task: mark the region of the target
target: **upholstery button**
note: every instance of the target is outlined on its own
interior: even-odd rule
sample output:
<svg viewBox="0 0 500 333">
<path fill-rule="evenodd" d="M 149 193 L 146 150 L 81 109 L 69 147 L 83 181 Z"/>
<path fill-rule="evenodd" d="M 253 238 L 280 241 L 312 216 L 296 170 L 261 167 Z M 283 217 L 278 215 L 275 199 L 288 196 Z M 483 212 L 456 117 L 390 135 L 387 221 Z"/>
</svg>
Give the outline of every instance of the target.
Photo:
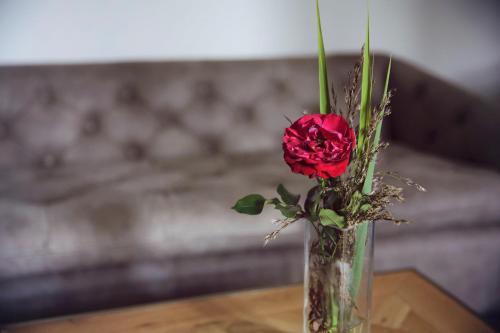
<svg viewBox="0 0 500 333">
<path fill-rule="evenodd" d="M 0 121 L 0 140 L 4 140 L 7 139 L 10 135 L 10 128 L 9 124 L 5 121 Z"/>
<path fill-rule="evenodd" d="M 60 155 L 53 153 L 47 153 L 43 155 L 39 158 L 38 164 L 39 166 L 44 169 L 53 169 L 61 165 L 62 161 Z"/>
<path fill-rule="evenodd" d="M 101 119 L 97 113 L 89 113 L 85 118 L 83 122 L 82 131 L 83 135 L 89 136 L 94 135 L 100 132 L 102 127 Z"/>
<path fill-rule="evenodd" d="M 57 98 L 55 92 L 52 87 L 48 86 L 46 86 L 41 89 L 38 92 L 37 100 L 42 104 L 46 106 L 50 106 L 56 104 L 57 100 Z"/>
<path fill-rule="evenodd" d="M 287 86 L 286 82 L 281 79 L 274 79 L 272 82 L 273 88 L 276 94 L 283 94 L 287 92 L 288 89 Z"/>
<path fill-rule="evenodd" d="M 146 152 L 144 147 L 138 143 L 134 142 L 129 142 L 131 143 L 126 144 L 124 148 L 124 155 L 127 160 L 134 161 L 138 161 L 144 159 L 146 155 Z"/>
<path fill-rule="evenodd" d="M 217 90 L 214 83 L 211 81 L 199 81 L 195 86 L 195 92 L 196 98 L 207 104 L 213 103 L 217 100 L 218 96 Z"/>
<path fill-rule="evenodd" d="M 217 154 L 221 149 L 221 142 L 220 138 L 214 135 L 205 135 L 207 136 L 203 136 L 201 141 L 203 142 L 205 146 L 209 153 L 213 154 Z"/>
<path fill-rule="evenodd" d="M 250 105 L 246 105 L 239 108 L 238 117 L 244 122 L 251 122 L 255 121 L 256 117 L 254 107 Z"/>
<path fill-rule="evenodd" d="M 158 122 L 163 126 L 168 127 L 177 127 L 181 126 L 181 121 L 179 115 L 175 114 L 171 112 L 167 111 L 168 112 L 161 113 L 157 115 Z"/>
<path fill-rule="evenodd" d="M 136 105 L 143 104 L 143 99 L 138 90 L 136 86 L 132 84 L 125 84 L 118 90 L 117 99 L 118 102 L 128 105 Z"/>
</svg>

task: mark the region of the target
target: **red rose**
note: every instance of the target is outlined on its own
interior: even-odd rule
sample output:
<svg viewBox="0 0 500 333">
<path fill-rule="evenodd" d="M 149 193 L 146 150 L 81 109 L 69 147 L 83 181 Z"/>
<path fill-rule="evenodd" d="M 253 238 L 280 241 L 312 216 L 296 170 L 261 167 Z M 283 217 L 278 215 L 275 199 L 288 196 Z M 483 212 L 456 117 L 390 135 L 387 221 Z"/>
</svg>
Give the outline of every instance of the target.
<svg viewBox="0 0 500 333">
<path fill-rule="evenodd" d="M 348 165 L 351 151 L 355 148 L 355 134 L 343 117 L 333 114 L 313 114 L 311 115 L 305 115 L 296 121 L 289 127 L 285 129 L 283 140 L 284 159 L 293 172 L 303 174 L 310 177 L 332 178 L 339 176 L 344 173 Z"/>
</svg>

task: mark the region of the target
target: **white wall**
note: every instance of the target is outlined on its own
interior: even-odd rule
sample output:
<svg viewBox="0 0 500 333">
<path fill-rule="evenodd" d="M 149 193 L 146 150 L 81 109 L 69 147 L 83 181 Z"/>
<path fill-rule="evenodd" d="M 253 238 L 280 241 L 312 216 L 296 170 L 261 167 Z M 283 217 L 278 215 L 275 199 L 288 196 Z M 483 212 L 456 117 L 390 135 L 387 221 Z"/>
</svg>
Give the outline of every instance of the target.
<svg viewBox="0 0 500 333">
<path fill-rule="evenodd" d="M 316 52 L 313 0 L 70 0 L 0 0 L 0 64 L 100 62 L 113 61 L 181 59 L 218 59 L 263 58 L 312 54 Z M 372 32 L 372 47 L 413 61 L 459 84 L 484 95 L 492 94 L 500 85 L 500 4 L 494 0 L 371 0 Z M 321 0 L 327 51 L 331 52 L 359 50 L 363 41 L 365 14 L 365 0 Z"/>
</svg>

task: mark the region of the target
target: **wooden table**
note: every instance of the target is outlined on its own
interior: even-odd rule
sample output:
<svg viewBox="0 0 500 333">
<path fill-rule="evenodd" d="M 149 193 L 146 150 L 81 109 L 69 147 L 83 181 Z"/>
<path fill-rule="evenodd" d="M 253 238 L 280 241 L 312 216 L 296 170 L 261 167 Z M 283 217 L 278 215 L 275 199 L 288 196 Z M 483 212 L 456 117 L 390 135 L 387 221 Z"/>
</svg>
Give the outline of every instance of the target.
<svg viewBox="0 0 500 333">
<path fill-rule="evenodd" d="M 1 333 L 155 333 L 302 333 L 302 286 L 293 286 L 273 289 L 243 292 L 149 305 L 118 310 L 86 314 L 47 321 L 17 325 L 4 328 Z M 376 275 L 374 286 L 373 323 L 372 333 L 414 332 L 421 333 L 449 332 L 454 333 L 491 333 L 495 332 L 480 320 L 476 316 L 419 274 L 412 271 Z"/>
</svg>

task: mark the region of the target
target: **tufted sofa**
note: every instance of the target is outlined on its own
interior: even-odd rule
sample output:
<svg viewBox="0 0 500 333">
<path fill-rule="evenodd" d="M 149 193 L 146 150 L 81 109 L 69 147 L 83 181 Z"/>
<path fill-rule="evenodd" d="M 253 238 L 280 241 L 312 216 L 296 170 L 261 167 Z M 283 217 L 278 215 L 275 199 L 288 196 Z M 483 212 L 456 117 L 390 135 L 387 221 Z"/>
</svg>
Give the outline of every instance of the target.
<svg viewBox="0 0 500 333">
<path fill-rule="evenodd" d="M 271 195 L 277 183 L 284 182 L 293 190 L 305 192 L 310 180 L 290 173 L 280 158 L 280 136 L 287 123 L 283 115 L 296 119 L 303 110 L 317 110 L 316 59 L 287 59 L 259 61 L 135 63 L 121 64 L 0 67 L 0 323 L 4 323 L 215 292 L 299 282 L 302 278 L 302 226 L 293 226 L 271 245 L 262 248 L 263 236 L 273 229 L 269 222 L 274 213 L 268 212 L 256 218 L 236 215 L 229 208 L 236 198 L 251 191 Z M 385 136 L 393 145 L 381 158 L 381 169 L 400 171 L 429 188 L 426 195 L 409 192 L 406 204 L 394 208 L 394 212 L 415 222 L 407 226 L 377 225 L 376 268 L 381 271 L 415 266 L 476 311 L 486 313 L 500 310 L 500 151 L 498 147 L 499 109 L 399 59 L 393 64 L 391 87 L 397 90 L 393 103 L 393 114 L 384 126 Z M 356 56 L 330 56 L 329 65 L 339 94 Z M 380 94 L 387 57 L 378 56 L 375 63 L 376 95 Z"/>
</svg>

